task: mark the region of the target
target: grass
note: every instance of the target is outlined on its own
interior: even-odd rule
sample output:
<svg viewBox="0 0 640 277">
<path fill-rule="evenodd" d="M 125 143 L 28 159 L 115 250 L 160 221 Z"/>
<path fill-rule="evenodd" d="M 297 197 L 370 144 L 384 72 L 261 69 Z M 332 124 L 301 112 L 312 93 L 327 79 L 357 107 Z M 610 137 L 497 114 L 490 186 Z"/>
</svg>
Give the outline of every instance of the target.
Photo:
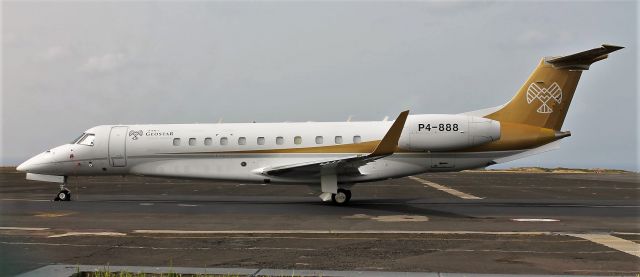
<svg viewBox="0 0 640 277">
<path fill-rule="evenodd" d="M 168 272 L 164 273 L 149 273 L 141 272 L 119 271 L 111 271 L 108 264 L 101 269 L 93 271 L 80 271 L 79 265 L 76 268 L 76 272 L 70 277 L 248 277 L 254 275 L 234 274 L 210 274 L 206 273 L 188 274 L 178 273 L 174 272 L 172 266 L 170 266 Z M 279 277 L 303 277 L 300 275 L 296 275 L 294 270 L 291 275 L 279 275 Z M 258 275 L 260 276 L 269 277 L 264 275 Z"/>
</svg>

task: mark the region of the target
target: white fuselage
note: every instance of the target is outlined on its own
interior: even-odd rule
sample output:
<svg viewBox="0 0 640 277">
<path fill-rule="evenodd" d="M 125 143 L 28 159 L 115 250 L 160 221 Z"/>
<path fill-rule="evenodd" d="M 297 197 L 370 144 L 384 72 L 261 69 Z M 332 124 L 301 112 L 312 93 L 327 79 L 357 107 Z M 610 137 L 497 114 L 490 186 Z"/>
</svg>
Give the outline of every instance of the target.
<svg viewBox="0 0 640 277">
<path fill-rule="evenodd" d="M 35 157 L 21 165 L 21 169 L 40 174 L 73 176 L 80 175 L 132 174 L 136 175 L 242 181 L 247 182 L 296 182 L 319 183 L 319 176 L 313 175 L 292 178 L 262 175 L 261 169 L 323 160 L 336 159 L 369 153 L 376 142 L 381 140 L 394 121 L 377 121 L 373 122 L 327 122 L 195 124 L 129 125 L 104 125 L 91 128 L 84 133 L 95 136 L 90 143 L 82 143 L 82 138 L 75 143 L 59 146 Z M 459 151 L 471 147 L 500 139 L 500 122 L 483 118 L 464 115 L 411 115 L 407 120 L 398 143 L 399 151 L 361 166 L 357 175 L 338 175 L 338 182 L 344 184 L 358 183 L 405 176 L 432 171 L 455 171 L 491 165 L 495 159 L 519 153 L 523 150 L 505 151 L 473 152 Z"/>
</svg>

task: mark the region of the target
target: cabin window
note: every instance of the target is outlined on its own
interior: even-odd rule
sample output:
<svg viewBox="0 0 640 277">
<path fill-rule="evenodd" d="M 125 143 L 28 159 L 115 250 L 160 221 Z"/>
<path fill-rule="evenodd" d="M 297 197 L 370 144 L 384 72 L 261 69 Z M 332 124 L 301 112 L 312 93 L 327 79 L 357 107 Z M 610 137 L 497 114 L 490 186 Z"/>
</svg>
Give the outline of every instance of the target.
<svg viewBox="0 0 640 277">
<path fill-rule="evenodd" d="M 260 145 L 264 145 L 265 143 L 265 138 L 263 137 L 258 137 L 257 140 L 257 144 Z"/>
<path fill-rule="evenodd" d="M 204 139 L 204 145 L 207 145 L 208 146 L 212 144 L 212 138 L 210 137 L 208 137 Z"/>
<path fill-rule="evenodd" d="M 338 144 L 342 144 L 343 142 L 342 136 L 335 136 L 335 143 Z"/>
<path fill-rule="evenodd" d="M 316 136 L 315 140 L 316 144 L 323 144 L 323 136 Z"/>
<path fill-rule="evenodd" d="M 360 143 L 361 141 L 361 136 L 357 135 L 353 137 L 353 143 Z"/>
<path fill-rule="evenodd" d="M 302 139 L 301 136 L 295 136 L 294 139 L 294 144 L 300 144 L 302 143 Z"/>
<path fill-rule="evenodd" d="M 196 144 L 196 139 L 194 138 L 189 138 L 189 145 L 191 146 L 195 146 Z"/>
<path fill-rule="evenodd" d="M 284 142 L 284 138 L 280 136 L 276 137 L 276 144 L 278 145 L 282 145 Z"/>
<path fill-rule="evenodd" d="M 221 137 L 220 140 L 220 145 L 227 145 L 228 143 L 228 138 L 226 137 Z"/>
<path fill-rule="evenodd" d="M 93 146 L 94 144 L 95 135 L 93 134 L 86 134 L 86 136 L 85 136 L 79 140 L 78 144 L 90 146 Z"/>
<path fill-rule="evenodd" d="M 180 144 L 180 138 L 174 138 L 173 141 L 173 146 L 179 146 Z"/>
<path fill-rule="evenodd" d="M 246 137 L 239 137 L 238 140 L 238 144 L 241 145 L 246 145 Z"/>
</svg>

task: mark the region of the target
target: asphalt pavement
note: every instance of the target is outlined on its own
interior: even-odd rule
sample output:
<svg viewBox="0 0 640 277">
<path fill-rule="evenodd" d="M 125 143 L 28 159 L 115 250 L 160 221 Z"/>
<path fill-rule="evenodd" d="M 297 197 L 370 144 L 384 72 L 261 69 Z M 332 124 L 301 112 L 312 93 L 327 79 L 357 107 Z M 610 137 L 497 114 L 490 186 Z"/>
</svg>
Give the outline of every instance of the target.
<svg viewBox="0 0 640 277">
<path fill-rule="evenodd" d="M 327 270 L 466 273 L 632 275 L 640 272 L 639 174 L 573 174 L 468 172 L 431 174 L 357 185 L 352 188 L 353 197 L 349 206 L 338 206 L 321 202 L 310 187 L 293 184 L 250 184 L 196 180 L 182 180 L 127 176 L 72 178 L 68 187 L 72 192 L 73 202 L 51 202 L 58 189 L 56 184 L 24 180 L 24 175 L 6 167 L 0 174 L 0 274 L 10 276 L 53 264 L 140 266 L 166 266 L 212 268 L 262 268 L 292 270 Z"/>
</svg>

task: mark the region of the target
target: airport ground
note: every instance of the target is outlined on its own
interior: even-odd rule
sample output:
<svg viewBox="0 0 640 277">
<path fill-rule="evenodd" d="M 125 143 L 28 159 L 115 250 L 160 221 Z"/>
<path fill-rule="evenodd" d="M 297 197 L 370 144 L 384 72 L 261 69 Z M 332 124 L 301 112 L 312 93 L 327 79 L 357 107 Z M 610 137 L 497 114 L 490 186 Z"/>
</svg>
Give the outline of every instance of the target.
<svg viewBox="0 0 640 277">
<path fill-rule="evenodd" d="M 51 202 L 57 190 L 56 184 L 26 181 L 23 174 L 5 168 L 0 175 L 0 276 L 10 276 L 52 264 L 198 267 L 215 268 L 252 268 L 419 272 L 455 272 L 531 274 L 632 275 L 640 273 L 639 177 L 636 173 L 608 174 L 490 173 L 474 172 L 430 174 L 358 185 L 352 188 L 353 198 L 349 206 L 342 207 L 320 202 L 311 189 L 303 185 L 254 184 L 133 177 L 89 177 L 72 179 L 69 185 L 75 199 L 70 202 Z"/>
</svg>

